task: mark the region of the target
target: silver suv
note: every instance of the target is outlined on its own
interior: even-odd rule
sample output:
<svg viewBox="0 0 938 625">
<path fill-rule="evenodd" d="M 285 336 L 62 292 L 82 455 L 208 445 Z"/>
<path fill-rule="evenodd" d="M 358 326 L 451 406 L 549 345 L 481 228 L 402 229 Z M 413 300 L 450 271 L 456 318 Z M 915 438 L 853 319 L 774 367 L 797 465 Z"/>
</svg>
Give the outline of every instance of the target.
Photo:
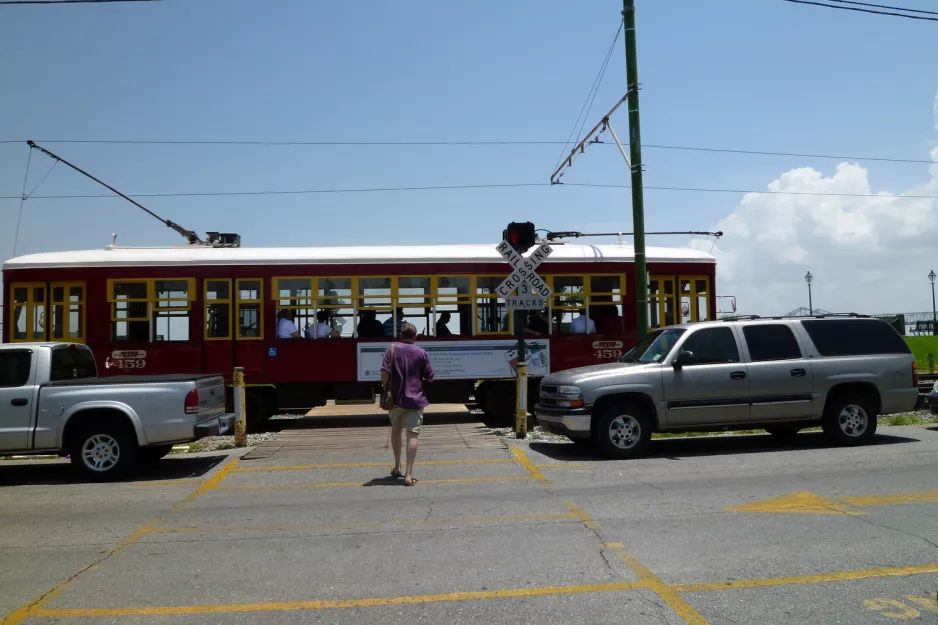
<svg viewBox="0 0 938 625">
<path fill-rule="evenodd" d="M 888 323 L 876 318 L 851 315 L 802 318 L 760 318 L 730 319 L 661 328 L 648 334 L 615 363 L 577 368 L 547 375 L 540 384 L 540 400 L 533 410 L 542 429 L 565 435 L 575 442 L 593 444 L 608 458 L 627 458 L 641 455 L 649 446 L 652 432 L 682 432 L 763 428 L 775 436 L 792 436 L 805 427 L 820 425 L 834 445 L 868 444 L 876 433 L 877 415 L 913 410 L 918 400 L 916 362 L 906 342 Z"/>
</svg>

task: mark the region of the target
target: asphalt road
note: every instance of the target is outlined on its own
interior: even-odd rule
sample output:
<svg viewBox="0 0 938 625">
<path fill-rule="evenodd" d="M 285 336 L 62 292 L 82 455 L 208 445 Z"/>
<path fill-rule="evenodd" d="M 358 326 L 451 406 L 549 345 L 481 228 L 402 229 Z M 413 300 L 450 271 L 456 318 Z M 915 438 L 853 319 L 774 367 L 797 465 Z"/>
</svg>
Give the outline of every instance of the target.
<svg viewBox="0 0 938 625">
<path fill-rule="evenodd" d="M 636 461 L 606 462 L 569 443 L 511 443 L 509 448 L 439 449 L 420 454 L 415 488 L 388 477 L 388 454 L 369 450 L 279 453 L 259 460 L 241 460 L 241 452 L 166 459 L 159 468 L 117 485 L 76 484 L 66 464 L 38 463 L 0 464 L 0 614 L 9 614 L 2 623 L 375 623 L 558 623 L 700 624 L 901 623 L 938 622 L 938 430 L 916 427 L 881 428 L 876 445 L 849 449 L 828 447 L 820 434 L 805 433 L 787 445 L 764 435 L 655 441 L 652 456 Z"/>
</svg>

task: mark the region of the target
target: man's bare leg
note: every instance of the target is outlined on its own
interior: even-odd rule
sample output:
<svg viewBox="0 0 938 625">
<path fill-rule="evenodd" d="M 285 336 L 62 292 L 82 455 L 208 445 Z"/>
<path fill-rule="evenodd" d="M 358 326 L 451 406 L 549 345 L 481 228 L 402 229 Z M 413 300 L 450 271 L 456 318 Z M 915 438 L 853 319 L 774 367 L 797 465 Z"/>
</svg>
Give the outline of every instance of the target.
<svg viewBox="0 0 938 625">
<path fill-rule="evenodd" d="M 393 473 L 401 474 L 402 437 L 403 427 L 395 425 L 392 425 L 391 434 L 391 441 L 395 462 Z"/>
<path fill-rule="evenodd" d="M 418 446 L 418 440 L 419 434 L 407 431 L 407 464 L 405 478 L 405 485 L 414 482 L 412 475 L 413 469 L 415 462 Z"/>
</svg>

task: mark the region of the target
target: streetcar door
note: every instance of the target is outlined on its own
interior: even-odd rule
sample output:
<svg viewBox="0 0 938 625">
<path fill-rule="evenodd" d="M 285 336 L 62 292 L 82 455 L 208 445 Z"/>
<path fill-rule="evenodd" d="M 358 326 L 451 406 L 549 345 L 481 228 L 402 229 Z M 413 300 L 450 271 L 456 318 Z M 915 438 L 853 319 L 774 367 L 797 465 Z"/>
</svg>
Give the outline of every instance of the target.
<svg viewBox="0 0 938 625">
<path fill-rule="evenodd" d="M 676 319 L 675 278 L 670 276 L 652 276 L 649 285 L 649 327 L 662 327 L 679 323 Z"/>
</svg>

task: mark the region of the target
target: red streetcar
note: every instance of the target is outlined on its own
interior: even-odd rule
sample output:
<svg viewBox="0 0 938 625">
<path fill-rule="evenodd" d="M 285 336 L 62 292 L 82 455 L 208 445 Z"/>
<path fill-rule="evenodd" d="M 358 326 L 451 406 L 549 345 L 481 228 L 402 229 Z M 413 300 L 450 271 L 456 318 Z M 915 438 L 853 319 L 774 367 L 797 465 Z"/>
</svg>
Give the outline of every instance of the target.
<svg viewBox="0 0 938 625">
<path fill-rule="evenodd" d="M 374 401 L 382 354 L 405 320 L 415 324 L 437 370 L 437 381 L 427 388 L 431 402 L 466 403 L 472 395 L 489 416 L 510 423 L 515 409 L 515 357 L 514 320 L 496 289 L 511 269 L 492 245 L 258 248 L 199 244 L 164 248 L 109 247 L 96 250 L 33 254 L 12 259 L 3 264 L 6 317 L 2 335 L 5 342 L 60 341 L 88 343 L 102 367 L 102 374 L 231 373 L 234 366 L 245 368 L 249 423 L 254 429 L 276 412 L 304 412 L 331 399 Z M 526 317 L 526 342 L 532 356 L 531 375 L 615 360 L 635 342 L 633 247 L 625 244 L 591 245 L 552 243 L 553 253 L 537 270 L 553 290 L 546 311 Z M 651 327 L 715 318 L 715 258 L 689 248 L 647 248 Z M 537 394 L 536 378 L 529 387 Z"/>
</svg>

